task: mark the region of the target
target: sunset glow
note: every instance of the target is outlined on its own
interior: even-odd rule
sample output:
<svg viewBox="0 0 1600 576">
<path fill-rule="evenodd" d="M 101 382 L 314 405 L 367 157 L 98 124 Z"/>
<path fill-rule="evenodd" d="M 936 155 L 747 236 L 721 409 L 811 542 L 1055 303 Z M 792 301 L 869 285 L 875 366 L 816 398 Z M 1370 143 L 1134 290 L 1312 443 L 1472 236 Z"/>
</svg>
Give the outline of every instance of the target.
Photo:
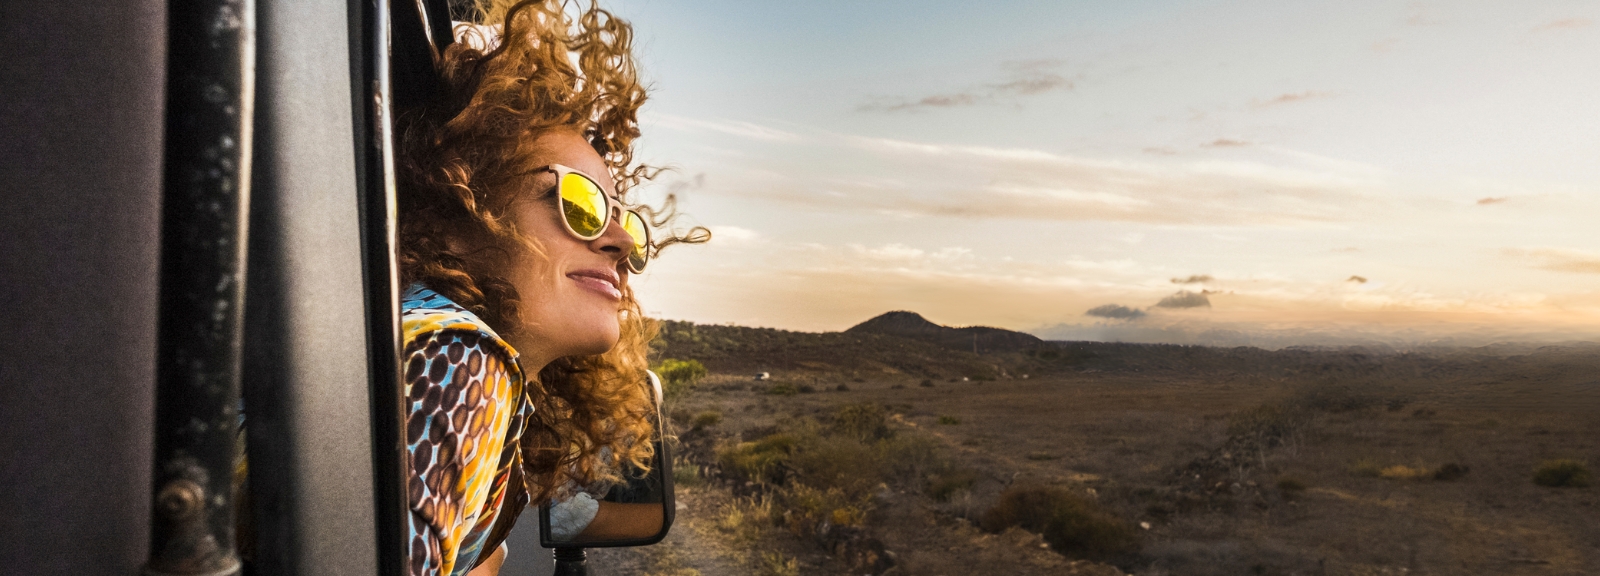
<svg viewBox="0 0 1600 576">
<path fill-rule="evenodd" d="M 677 190 L 691 219 L 715 231 L 709 246 L 671 248 L 638 283 L 646 311 L 664 318 L 818 331 L 843 329 L 887 310 L 913 310 L 942 325 L 998 325 L 1054 339 L 1095 339 L 1273 346 L 1367 342 L 1475 344 L 1507 340 L 1555 341 L 1600 338 L 1600 105 L 1600 6 L 1590 2 L 1245 2 L 760 3 L 627 0 L 610 5 L 637 26 L 642 64 L 656 91 L 643 119 L 640 160 L 677 169 L 649 187 L 646 198 Z"/>
</svg>

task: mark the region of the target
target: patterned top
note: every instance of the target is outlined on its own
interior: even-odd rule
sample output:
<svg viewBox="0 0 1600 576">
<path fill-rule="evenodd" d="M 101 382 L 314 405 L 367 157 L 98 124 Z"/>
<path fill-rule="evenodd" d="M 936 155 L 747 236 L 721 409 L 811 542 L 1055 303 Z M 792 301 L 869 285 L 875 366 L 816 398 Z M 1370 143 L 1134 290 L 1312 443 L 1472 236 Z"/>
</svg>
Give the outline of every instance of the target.
<svg viewBox="0 0 1600 576">
<path fill-rule="evenodd" d="M 528 500 L 521 483 L 518 441 L 533 406 L 523 392 L 524 378 L 515 350 L 472 313 L 437 293 L 415 283 L 402 294 L 404 384 L 408 408 L 406 439 L 411 460 L 408 486 L 410 571 L 413 576 L 458 576 L 466 573 L 500 544 Z"/>
</svg>

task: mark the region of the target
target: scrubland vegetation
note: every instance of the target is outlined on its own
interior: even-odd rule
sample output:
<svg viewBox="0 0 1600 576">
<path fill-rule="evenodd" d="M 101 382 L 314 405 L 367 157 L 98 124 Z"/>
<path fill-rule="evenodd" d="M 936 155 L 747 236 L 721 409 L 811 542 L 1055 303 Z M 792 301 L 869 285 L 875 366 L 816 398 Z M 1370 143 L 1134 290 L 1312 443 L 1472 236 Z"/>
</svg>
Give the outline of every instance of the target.
<svg viewBox="0 0 1600 576">
<path fill-rule="evenodd" d="M 655 347 L 658 359 L 696 360 L 705 370 L 668 401 L 678 439 L 679 526 L 665 544 L 647 549 L 605 552 L 621 573 L 689 574 L 1137 574 L 1141 576 L 1267 574 L 1600 574 L 1600 499 L 1590 467 L 1600 455 L 1600 348 L 1590 346 L 1412 351 L 1215 348 L 1075 343 L 979 354 L 896 336 L 855 333 L 816 334 L 669 323 Z"/>
</svg>

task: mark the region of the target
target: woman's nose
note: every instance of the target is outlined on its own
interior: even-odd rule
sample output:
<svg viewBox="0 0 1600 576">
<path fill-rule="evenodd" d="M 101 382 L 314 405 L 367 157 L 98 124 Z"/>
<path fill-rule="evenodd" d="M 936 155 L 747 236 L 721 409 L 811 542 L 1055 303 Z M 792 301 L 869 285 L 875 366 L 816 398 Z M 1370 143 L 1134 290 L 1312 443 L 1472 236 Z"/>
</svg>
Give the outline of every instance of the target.
<svg viewBox="0 0 1600 576">
<path fill-rule="evenodd" d="M 633 240 L 620 221 L 621 211 L 613 209 L 612 214 L 607 221 L 607 225 L 602 234 L 590 243 L 592 248 L 620 260 L 628 255 L 633 250 Z"/>
</svg>

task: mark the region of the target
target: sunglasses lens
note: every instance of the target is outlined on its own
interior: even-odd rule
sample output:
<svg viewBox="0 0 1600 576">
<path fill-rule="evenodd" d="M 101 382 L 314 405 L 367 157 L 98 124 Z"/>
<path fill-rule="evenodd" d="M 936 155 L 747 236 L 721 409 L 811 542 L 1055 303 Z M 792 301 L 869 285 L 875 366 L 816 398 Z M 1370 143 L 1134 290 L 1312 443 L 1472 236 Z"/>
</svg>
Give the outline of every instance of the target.
<svg viewBox="0 0 1600 576">
<path fill-rule="evenodd" d="M 623 218 L 623 227 L 632 239 L 633 248 L 628 257 L 630 268 L 636 272 L 642 271 L 648 259 L 648 251 L 650 239 L 648 229 L 642 217 L 637 213 L 630 210 L 625 212 Z"/>
<path fill-rule="evenodd" d="M 584 176 L 573 173 L 568 173 L 562 176 L 558 186 L 562 207 L 566 221 L 573 231 L 585 239 L 593 239 L 601 234 L 607 221 L 607 206 L 604 193 L 598 185 Z"/>
</svg>

